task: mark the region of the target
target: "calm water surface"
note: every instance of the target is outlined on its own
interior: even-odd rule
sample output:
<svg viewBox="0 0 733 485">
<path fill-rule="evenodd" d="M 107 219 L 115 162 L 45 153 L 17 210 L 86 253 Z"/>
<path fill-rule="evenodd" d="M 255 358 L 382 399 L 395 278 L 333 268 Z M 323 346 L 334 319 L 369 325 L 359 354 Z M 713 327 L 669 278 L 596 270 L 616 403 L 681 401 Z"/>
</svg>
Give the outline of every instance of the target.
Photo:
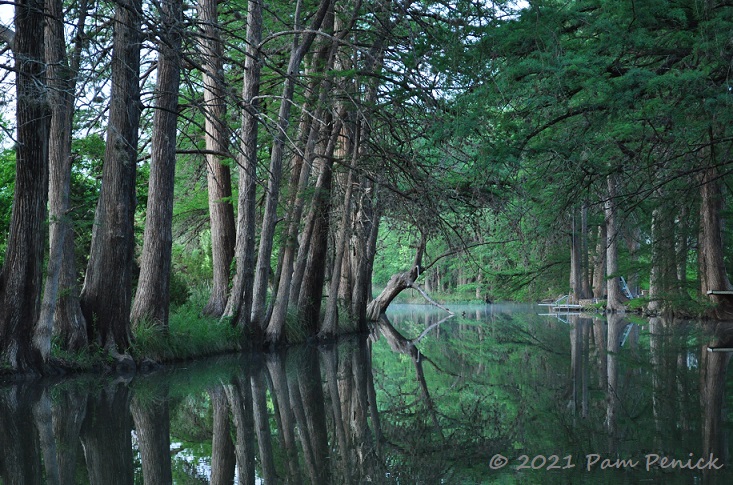
<svg viewBox="0 0 733 485">
<path fill-rule="evenodd" d="M 610 316 L 541 316 L 546 309 L 530 305 L 453 306 L 457 316 L 444 320 L 444 311 L 424 306 L 394 305 L 368 338 L 350 339 L 336 346 L 294 348 L 276 355 L 231 357 L 189 364 L 133 379 L 77 379 L 38 385 L 0 387 L 0 484 L 41 483 L 62 484 L 337 483 L 710 483 L 733 484 L 733 463 L 729 458 L 731 380 L 725 375 L 731 353 L 707 350 L 733 347 L 733 325 Z"/>
</svg>

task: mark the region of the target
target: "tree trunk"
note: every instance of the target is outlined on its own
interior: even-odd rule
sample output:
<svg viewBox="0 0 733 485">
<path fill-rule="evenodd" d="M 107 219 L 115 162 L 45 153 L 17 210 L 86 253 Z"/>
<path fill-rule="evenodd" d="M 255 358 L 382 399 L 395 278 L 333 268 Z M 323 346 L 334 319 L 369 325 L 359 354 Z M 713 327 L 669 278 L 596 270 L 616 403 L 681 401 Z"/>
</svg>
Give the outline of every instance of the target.
<svg viewBox="0 0 733 485">
<path fill-rule="evenodd" d="M 607 266 L 606 270 L 607 296 L 607 311 L 612 312 L 624 310 L 618 272 L 618 239 L 619 237 L 617 225 L 617 190 L 616 181 L 610 174 L 607 179 L 608 189 L 608 196 L 605 203 L 606 241 L 606 258 Z"/>
<path fill-rule="evenodd" d="M 36 372 L 40 369 L 51 333 L 43 334 L 43 354 L 34 344 L 33 334 L 40 315 L 46 232 L 45 228 L 48 193 L 48 152 L 50 116 L 46 85 L 44 50 L 44 2 L 39 0 L 27 0 L 16 3 L 15 16 L 16 29 L 13 50 L 15 60 L 17 137 L 16 152 L 16 181 L 5 262 L 0 273 L 0 353 L 15 371 Z"/>
<path fill-rule="evenodd" d="M 708 294 L 709 291 L 732 291 L 733 287 L 730 282 L 727 275 L 723 257 L 722 228 L 721 210 L 722 206 L 722 197 L 718 172 L 716 167 L 708 166 L 702 174 L 701 184 L 700 223 L 698 241 L 698 251 L 700 290 L 703 295 L 707 295 L 712 302 L 716 304 L 716 308 L 710 311 L 710 315 L 716 318 L 730 318 L 733 314 L 733 298 L 729 295 L 722 295 Z"/>
<path fill-rule="evenodd" d="M 673 218 L 670 210 L 664 207 L 665 201 L 661 201 L 660 206 L 653 210 L 651 230 L 652 234 L 652 265 L 650 273 L 649 298 L 648 310 L 655 313 L 665 311 L 665 299 L 670 297 L 676 291 L 677 285 L 675 257 L 674 230 Z"/>
<path fill-rule="evenodd" d="M 35 344 L 40 350 L 43 360 L 47 360 L 49 355 L 62 270 L 63 271 L 65 238 L 70 236 L 71 230 L 70 225 L 66 219 L 69 206 L 71 168 L 71 131 L 74 106 L 73 105 L 76 84 L 67 61 L 63 19 L 63 6 L 61 0 L 49 0 L 46 5 L 48 16 L 45 33 L 45 43 L 51 116 L 49 138 L 49 258 L 39 321 L 34 334 Z M 85 18 L 86 5 L 81 8 L 80 18 Z"/>
<path fill-rule="evenodd" d="M 581 257 L 582 270 L 581 275 L 581 288 L 582 298 L 590 298 L 592 294 L 590 278 L 591 273 L 590 262 L 590 254 L 588 242 L 588 205 L 586 201 L 584 201 L 581 210 L 581 230 L 580 235 Z"/>
<path fill-rule="evenodd" d="M 371 289 L 371 278 L 374 259 L 376 252 L 376 244 L 378 233 L 380 213 L 377 193 L 379 188 L 365 178 L 362 183 L 362 195 L 360 209 L 356 223 L 357 238 L 356 251 L 357 268 L 355 274 L 352 301 L 352 314 L 358 324 L 359 331 L 366 331 L 366 311 L 368 302 L 372 298 Z"/>
<path fill-rule="evenodd" d="M 331 7 L 331 0 L 321 0 L 320 4 L 310 27 L 303 36 L 301 44 L 299 35 L 295 34 L 285 78 L 271 154 L 268 184 L 266 191 L 265 204 L 253 291 L 252 304 L 252 323 L 263 329 L 265 324 L 264 319 L 271 257 L 274 240 L 275 227 L 277 220 L 277 207 L 279 200 L 279 195 L 286 136 L 288 130 L 291 107 L 298 73 L 302 60 L 309 49 L 321 24 Z M 299 30 L 301 0 L 296 4 L 296 31 Z"/>
<path fill-rule="evenodd" d="M 77 78 L 84 41 L 84 32 L 89 4 L 83 0 L 79 6 L 74 47 L 70 59 L 67 60 L 63 18 L 63 6 L 61 0 L 52 0 L 47 3 L 48 14 L 46 28 L 46 51 L 49 91 L 52 109 L 49 142 L 49 210 L 50 234 L 49 240 L 50 254 L 40 320 L 37 330 L 38 339 L 45 341 L 40 347 L 49 349 L 44 333 L 51 328 L 58 337 L 61 348 L 72 351 L 79 350 L 87 345 L 86 325 L 79 304 L 74 245 L 74 234 L 68 213 L 69 209 L 72 159 L 71 154 L 72 129 Z"/>
<path fill-rule="evenodd" d="M 115 9 L 112 63 L 112 77 L 111 100 L 100 195 L 96 213 L 89 260 L 81 297 L 81 308 L 90 327 L 90 338 L 113 355 L 127 351 L 131 341 L 130 318 L 132 270 L 134 262 L 134 216 L 136 201 L 136 173 L 138 130 L 140 116 L 139 73 L 141 34 L 141 0 L 117 0 Z"/>
<path fill-rule="evenodd" d="M 319 333 L 320 339 L 330 339 L 335 338 L 338 324 L 338 313 L 339 287 L 341 283 L 342 263 L 349 244 L 351 233 L 351 199 L 353 191 L 353 170 L 349 170 L 346 182 L 342 220 L 335 248 L 335 253 L 327 303 L 325 315 Z"/>
<path fill-rule="evenodd" d="M 418 246 L 413 264 L 410 270 L 405 272 L 393 275 L 379 296 L 370 302 L 367 308 L 367 318 L 371 321 L 378 321 L 385 312 L 392 300 L 403 290 L 414 286 L 421 270 L 422 260 L 425 249 L 426 241 L 424 234 Z"/>
<path fill-rule="evenodd" d="M 241 124 L 241 141 L 239 167 L 239 185 L 237 231 L 235 252 L 236 260 L 236 272 L 225 315 L 233 317 L 234 323 L 244 326 L 250 326 L 255 254 L 257 141 L 258 129 L 260 76 L 262 59 L 259 47 L 262 35 L 262 2 L 258 0 L 248 1 L 247 28 L 247 42 L 242 93 L 243 106 Z M 254 327 L 251 331 L 258 332 L 260 327 Z M 260 337 L 253 335 L 254 340 L 261 339 L 261 332 Z"/>
<path fill-rule="evenodd" d="M 581 240 L 579 233 L 579 224 L 576 224 L 576 217 L 573 213 L 571 222 L 570 241 L 571 245 L 570 284 L 572 300 L 575 304 L 584 296 L 582 286 L 582 274 L 584 270 L 581 260 L 582 251 Z"/>
<path fill-rule="evenodd" d="M 183 8 L 182 0 L 163 0 L 160 5 L 160 34 L 156 94 L 156 109 L 153 122 L 150 174 L 144 239 L 140 267 L 140 275 L 131 317 L 134 326 L 147 319 L 152 323 L 167 328 L 170 302 L 170 284 L 172 249 L 172 227 L 176 149 L 177 120 L 181 57 Z"/>
<path fill-rule="evenodd" d="M 205 134 L 208 195 L 211 233 L 213 281 L 210 299 L 203 310 L 204 314 L 217 317 L 223 315 L 227 304 L 230 267 L 234 254 L 236 237 L 233 207 L 231 201 L 231 176 L 229 166 L 222 164 L 221 159 L 228 149 L 228 131 L 225 118 L 226 108 L 222 45 L 218 20 L 216 0 L 198 0 L 199 21 L 201 25 L 200 45 L 199 49 L 203 60 L 203 69 L 205 124 Z"/>
<path fill-rule="evenodd" d="M 593 282 L 593 298 L 602 299 L 606 296 L 606 284 L 605 280 L 606 272 L 606 248 L 607 240 L 606 225 L 604 221 L 598 228 L 598 236 L 594 261 Z"/>
<path fill-rule="evenodd" d="M 320 122 L 324 117 L 331 85 L 329 78 L 320 83 L 313 81 L 309 84 L 310 101 L 307 105 L 301 121 L 301 140 L 305 138 L 303 156 L 296 155 L 292 184 L 294 190 L 282 256 L 279 279 L 271 316 L 267 328 L 267 340 L 273 343 L 282 342 L 282 333 L 288 309 L 291 304 L 295 259 L 298 246 L 298 232 L 305 204 L 307 191 L 314 160 L 316 144 L 322 131 Z M 333 43 L 325 41 L 313 59 L 313 69 L 322 74 L 332 68 L 332 56 Z M 325 20 L 327 31 L 332 31 L 332 16 Z M 315 122 L 311 117 L 310 108 L 317 103 L 318 108 L 315 112 Z M 298 176 L 296 181 L 295 175 L 297 171 Z M 306 223 L 306 228 L 310 225 Z"/>
<path fill-rule="evenodd" d="M 331 205 L 331 196 L 333 153 L 335 146 L 335 140 L 340 132 L 341 123 L 337 121 L 331 134 L 331 139 L 322 160 L 321 171 L 317 181 L 309 218 L 312 225 L 310 241 L 306 252 L 302 244 L 299 251 L 299 259 L 302 264 L 303 272 L 302 283 L 298 284 L 300 291 L 298 299 L 298 310 L 299 320 L 305 325 L 308 336 L 316 335 L 320 314 L 321 302 L 326 266 L 329 226 L 329 217 Z M 296 265 L 296 274 L 299 269 Z"/>
</svg>

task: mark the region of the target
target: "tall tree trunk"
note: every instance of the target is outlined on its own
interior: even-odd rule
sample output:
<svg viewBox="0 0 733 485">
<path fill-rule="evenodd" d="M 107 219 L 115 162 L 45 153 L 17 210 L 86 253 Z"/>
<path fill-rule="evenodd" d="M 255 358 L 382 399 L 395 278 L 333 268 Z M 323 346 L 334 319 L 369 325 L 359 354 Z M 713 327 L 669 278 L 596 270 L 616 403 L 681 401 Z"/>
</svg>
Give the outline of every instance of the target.
<svg viewBox="0 0 733 485">
<path fill-rule="evenodd" d="M 648 310 L 652 312 L 662 312 L 665 308 L 665 299 L 669 298 L 676 290 L 677 286 L 674 237 L 674 226 L 671 211 L 666 207 L 666 201 L 662 200 L 659 207 L 655 208 L 652 213 L 652 223 L 651 227 L 652 237 L 652 265 L 650 273 L 649 298 Z"/>
<path fill-rule="evenodd" d="M 336 246 L 328 298 L 326 308 L 324 319 L 319 332 L 320 339 L 331 339 L 335 337 L 338 324 L 338 314 L 339 286 L 341 282 L 342 263 L 349 244 L 351 233 L 351 199 L 353 191 L 353 170 L 349 170 L 346 182 L 343 211 L 341 225 Z M 358 141 L 354 146 L 358 148 Z"/>
<path fill-rule="evenodd" d="M 581 230 L 580 234 L 581 260 L 582 269 L 581 274 L 581 288 L 582 298 L 590 298 L 592 294 L 590 278 L 591 273 L 590 262 L 590 253 L 588 245 L 588 205 L 587 201 L 584 201 L 581 208 Z"/>
<path fill-rule="evenodd" d="M 309 336 L 315 335 L 320 317 L 321 300 L 325 275 L 328 244 L 329 224 L 329 217 L 331 205 L 332 167 L 336 139 L 340 130 L 341 122 L 337 121 L 332 131 L 330 141 L 322 159 L 321 170 L 316 184 L 309 218 L 312 225 L 310 239 L 307 251 L 301 246 L 298 259 L 302 265 L 303 277 L 302 282 L 297 283 L 300 290 L 298 301 L 298 310 L 299 320 L 305 325 L 306 331 Z M 296 273 L 301 269 L 296 266 Z"/>
<path fill-rule="evenodd" d="M 298 73 L 302 60 L 310 48 L 315 36 L 331 6 L 331 0 L 321 0 L 310 27 L 302 37 L 302 43 L 299 39 L 301 0 L 298 0 L 295 13 L 296 25 L 294 38 L 284 84 L 277 120 L 277 126 L 273 142 L 270 163 L 268 185 L 266 191 L 265 206 L 254 282 L 252 302 L 252 323 L 263 329 L 265 324 L 264 320 L 271 256 L 273 247 L 278 204 L 286 135 L 288 130 L 291 107 Z"/>
<path fill-rule="evenodd" d="M 282 263 L 279 269 L 280 273 L 271 316 L 267 326 L 267 340 L 273 343 L 281 342 L 283 337 L 282 332 L 288 310 L 296 293 L 292 291 L 294 276 L 294 267 L 296 263 L 296 251 L 298 247 L 298 233 L 305 204 L 308 185 L 313 167 L 316 144 L 322 132 L 320 123 L 325 117 L 331 85 L 330 79 L 320 82 L 320 77 L 314 77 L 309 86 L 310 102 L 306 105 L 301 122 L 301 140 L 305 139 L 302 157 L 296 153 L 292 184 L 294 192 L 288 218 L 288 223 L 282 255 Z M 333 52 L 335 48 L 335 42 L 321 42 L 321 47 L 313 57 L 311 73 L 321 75 L 333 67 Z M 324 28 L 328 33 L 333 31 L 333 15 L 329 15 L 324 21 Z M 315 123 L 312 117 L 311 110 L 317 103 L 318 107 L 315 111 Z M 303 237 L 306 248 L 310 238 L 309 234 Z M 313 227 L 308 222 L 304 228 Z"/>
<path fill-rule="evenodd" d="M 584 270 L 581 260 L 582 256 L 582 252 L 581 239 L 579 234 L 580 226 L 576 220 L 575 214 L 572 214 L 571 219 L 570 242 L 571 249 L 570 282 L 572 301 L 576 303 L 583 297 L 582 280 L 582 274 Z"/>
<path fill-rule="evenodd" d="M 50 353 L 51 341 L 64 262 L 65 238 L 71 237 L 71 228 L 67 218 L 69 206 L 71 171 L 71 133 L 74 108 L 73 103 L 76 89 L 75 72 L 69 65 L 66 53 L 66 42 L 64 32 L 64 15 L 62 2 L 58 0 L 49 0 L 46 5 L 48 16 L 45 33 L 45 46 L 51 115 L 49 138 L 49 259 L 39 321 L 34 334 L 35 345 L 39 348 L 43 359 L 47 360 Z M 80 8 L 80 22 L 77 28 L 78 32 L 82 32 L 86 14 L 86 1 Z M 78 70 L 78 53 L 75 53 L 76 66 Z M 77 50 L 81 50 L 78 43 Z"/>
<path fill-rule="evenodd" d="M 258 120 L 260 105 L 259 97 L 261 66 L 262 61 L 259 46 L 262 36 L 262 2 L 258 0 L 248 1 L 247 28 L 247 42 L 242 93 L 243 106 L 241 124 L 241 141 L 239 165 L 239 185 L 237 231 L 235 252 L 236 260 L 236 272 L 225 315 L 232 316 L 235 323 L 244 326 L 249 326 L 250 322 L 255 259 L 256 209 L 256 183 Z M 260 335 L 253 335 L 255 341 L 261 338 L 258 326 L 250 329 Z"/>
<path fill-rule="evenodd" d="M 617 183 L 612 175 L 607 176 L 608 194 L 605 204 L 606 242 L 606 260 L 607 266 L 606 270 L 607 296 L 607 311 L 614 312 L 624 310 L 618 272 L 618 241 L 619 237 L 617 223 Z"/>
<path fill-rule="evenodd" d="M 176 150 L 177 120 L 181 57 L 183 9 L 183 0 L 163 0 L 160 4 L 160 34 L 156 94 L 156 107 L 153 124 L 149 188 L 143 246 L 140 267 L 140 275 L 131 317 L 133 324 L 137 325 L 146 319 L 157 325 L 168 326 L 170 298 L 170 284 L 172 249 L 172 227 Z"/>
<path fill-rule="evenodd" d="M 48 15 L 46 29 L 46 54 L 52 113 L 49 140 L 49 184 L 50 244 L 49 265 L 40 320 L 38 329 L 50 328 L 55 324 L 54 333 L 59 336 L 60 347 L 74 352 L 87 345 L 86 323 L 81 312 L 75 260 L 74 235 L 69 214 L 72 157 L 71 150 L 73 117 L 78 71 L 85 38 L 84 32 L 89 5 L 86 0 L 80 2 L 73 49 L 69 60 L 66 54 L 63 5 L 60 0 L 51 0 L 47 3 Z"/>
<path fill-rule="evenodd" d="M 342 124 L 340 113 L 337 117 L 336 123 L 332 125 L 332 116 L 329 112 L 325 118 L 321 139 L 326 138 L 324 134 L 328 133 L 327 141 L 319 144 L 314 160 L 318 161 L 317 170 L 318 174 L 311 205 L 299 245 L 298 254 L 293 273 L 289 299 L 292 305 L 297 305 L 299 318 L 303 321 L 309 335 L 314 335 L 317 331 L 317 323 L 320 312 L 320 302 L 325 274 L 325 264 L 328 240 L 328 214 L 330 210 L 330 202 L 333 155 Z"/>
<path fill-rule="evenodd" d="M 231 176 L 229 166 L 222 164 L 221 159 L 228 149 L 228 131 L 225 119 L 226 108 L 222 45 L 218 20 L 217 0 L 198 0 L 199 21 L 201 25 L 200 50 L 203 60 L 204 105 L 205 115 L 205 133 L 208 195 L 211 233 L 213 281 L 210 299 L 203 310 L 204 314 L 218 317 L 223 315 L 227 304 L 230 267 L 234 255 L 236 238 L 233 206 L 231 202 Z"/>
<path fill-rule="evenodd" d="M 379 205 L 377 196 L 378 186 L 365 178 L 361 184 L 362 190 L 360 208 L 356 222 L 356 228 L 357 236 L 355 257 L 357 261 L 357 267 L 355 272 L 351 311 L 358 324 L 358 331 L 366 331 L 366 310 L 368 302 L 372 298 L 371 289 L 371 277 L 374 259 L 376 252 L 376 245 L 379 223 Z"/>
<path fill-rule="evenodd" d="M 50 114 L 46 88 L 44 49 L 44 2 L 40 0 L 23 0 L 16 4 L 15 13 L 16 30 L 13 48 L 16 78 L 16 108 L 17 130 L 15 189 L 5 261 L 0 274 L 0 353 L 15 371 L 36 372 L 41 368 L 43 354 L 33 344 L 34 329 L 40 316 L 45 240 L 46 207 L 48 196 L 48 153 Z"/>
<path fill-rule="evenodd" d="M 729 295 L 723 295 L 707 294 L 711 291 L 732 291 L 733 287 L 727 275 L 723 257 L 722 228 L 721 210 L 722 206 L 722 197 L 718 169 L 711 164 L 703 172 L 701 178 L 701 188 L 700 221 L 698 241 L 698 251 L 700 290 L 703 295 L 708 295 L 711 301 L 718 306 L 709 313 L 716 318 L 729 318 L 733 313 L 733 298 Z"/>
<path fill-rule="evenodd" d="M 598 236 L 594 260 L 593 283 L 593 297 L 599 299 L 605 298 L 606 290 L 606 284 L 605 280 L 606 274 L 606 248 L 607 240 L 606 225 L 605 222 L 598 226 Z"/>
<path fill-rule="evenodd" d="M 82 310 L 90 328 L 90 340 L 95 341 L 113 355 L 127 351 L 131 341 L 130 318 L 132 271 L 134 260 L 134 216 L 136 201 L 136 168 L 139 120 L 140 116 L 139 75 L 141 35 L 140 27 L 142 6 L 140 0 L 117 0 L 115 9 L 112 63 L 112 83 L 107 138 L 102 175 L 102 185 L 96 213 L 89 260 L 81 297 Z"/>
</svg>

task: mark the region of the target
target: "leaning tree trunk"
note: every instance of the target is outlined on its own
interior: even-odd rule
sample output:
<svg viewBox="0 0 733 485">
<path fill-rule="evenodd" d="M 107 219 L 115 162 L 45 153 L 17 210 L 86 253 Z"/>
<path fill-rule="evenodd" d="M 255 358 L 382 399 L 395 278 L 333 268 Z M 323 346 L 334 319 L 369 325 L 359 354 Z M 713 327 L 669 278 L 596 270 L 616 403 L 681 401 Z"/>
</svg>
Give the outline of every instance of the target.
<svg viewBox="0 0 733 485">
<path fill-rule="evenodd" d="M 426 240 L 425 236 L 423 235 L 419 244 L 413 264 L 410 270 L 393 275 L 381 293 L 373 300 L 369 304 L 367 308 L 367 317 L 369 321 L 378 321 L 389 305 L 399 293 L 408 288 L 414 287 L 421 270 L 423 254 L 425 250 Z"/>
<path fill-rule="evenodd" d="M 48 195 L 48 143 L 50 112 L 47 96 L 44 55 L 44 2 L 40 0 L 25 0 L 16 4 L 15 15 L 16 30 L 13 49 L 15 59 L 17 139 L 16 150 L 16 180 L 6 257 L 0 276 L 0 353 L 15 371 L 34 372 L 41 368 L 42 355 L 33 343 L 34 328 L 40 315 L 45 239 L 46 206 Z"/>
<path fill-rule="evenodd" d="M 117 0 L 115 9 L 112 63 L 112 83 L 107 138 L 102 175 L 102 185 L 96 213 L 89 260 L 81 297 L 82 310 L 90 328 L 90 337 L 113 355 L 127 351 L 131 341 L 130 318 L 132 271 L 134 263 L 134 216 L 136 201 L 136 171 L 138 132 L 140 114 L 139 81 L 140 47 L 142 38 L 140 28 L 142 0 Z"/>
<path fill-rule="evenodd" d="M 180 76 L 182 36 L 180 30 L 183 18 L 183 0 L 163 0 L 160 5 L 160 32 L 156 95 L 156 107 L 153 124 L 149 188 L 143 246 L 140 267 L 140 275 L 131 317 L 135 326 L 148 318 L 151 323 L 167 327 L 169 314 L 172 247 L 172 227 L 178 103 Z"/>
<path fill-rule="evenodd" d="M 324 42 L 314 55 L 311 64 L 311 74 L 315 73 L 320 77 L 316 77 L 309 83 L 307 102 L 300 124 L 300 139 L 303 152 L 295 155 L 291 185 L 293 189 L 285 238 L 282 251 L 282 260 L 279 270 L 279 278 L 271 316 L 267 325 L 267 340 L 274 343 L 280 342 L 288 310 L 295 294 L 292 290 L 294 278 L 299 229 L 308 191 L 308 185 L 313 168 L 314 156 L 317 141 L 322 131 L 320 121 L 324 119 L 331 85 L 330 79 L 321 82 L 320 76 L 332 68 L 334 42 Z M 332 32 L 333 16 L 329 16 L 324 25 L 328 32 Z M 310 236 L 305 234 L 304 239 L 306 248 Z M 311 114 L 315 108 L 315 117 Z M 305 228 L 310 227 L 307 221 Z"/>
<path fill-rule="evenodd" d="M 321 0 L 320 4 L 310 27 L 303 36 L 301 44 L 298 33 L 295 35 L 288 65 L 278 114 L 276 131 L 273 142 L 270 163 L 268 184 L 266 190 L 265 206 L 256 268 L 252 301 L 252 323 L 264 329 L 264 322 L 270 263 L 274 240 L 278 204 L 286 135 L 288 129 L 290 114 L 297 76 L 302 61 L 315 38 L 317 32 L 331 6 L 331 0 Z M 296 32 L 298 27 L 301 4 L 299 0 L 296 6 Z"/>
<path fill-rule="evenodd" d="M 301 243 L 293 284 L 300 289 L 298 300 L 298 313 L 299 319 L 303 324 L 309 337 L 316 334 L 320 313 L 326 267 L 329 227 L 329 217 L 331 206 L 331 197 L 333 158 L 337 138 L 341 131 L 341 121 L 337 120 L 331 131 L 331 136 L 322 158 L 321 170 L 315 186 L 313 200 L 309 216 L 309 221 L 311 225 L 309 243 L 306 249 Z M 302 280 L 296 280 L 302 272 Z"/>
<path fill-rule="evenodd" d="M 234 255 L 236 233 L 233 207 L 231 201 L 231 176 L 229 167 L 220 162 L 228 147 L 228 131 L 225 119 L 226 107 L 222 44 L 220 36 L 220 27 L 217 17 L 217 0 L 198 0 L 199 23 L 201 23 L 200 50 L 203 60 L 203 69 L 206 155 L 208 196 L 209 204 L 212 251 L 213 280 L 210 299 L 203 310 L 204 314 L 217 317 L 223 315 L 227 303 L 230 265 Z"/>
</svg>

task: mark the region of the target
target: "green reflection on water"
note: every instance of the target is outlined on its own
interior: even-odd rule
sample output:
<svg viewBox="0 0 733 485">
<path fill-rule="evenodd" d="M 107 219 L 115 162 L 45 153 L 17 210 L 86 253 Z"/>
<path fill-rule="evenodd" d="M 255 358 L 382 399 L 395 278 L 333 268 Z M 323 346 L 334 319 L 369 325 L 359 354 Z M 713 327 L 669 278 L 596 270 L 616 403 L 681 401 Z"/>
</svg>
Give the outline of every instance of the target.
<svg viewBox="0 0 733 485">
<path fill-rule="evenodd" d="M 0 389 L 0 478 L 7 483 L 289 483 L 731 483 L 727 442 L 730 429 L 726 370 L 730 353 L 706 351 L 708 347 L 732 347 L 729 326 L 655 319 L 640 322 L 617 316 L 540 316 L 541 308 L 528 305 L 455 306 L 456 316 L 443 321 L 446 312 L 428 307 L 395 305 L 369 336 L 345 340 L 337 346 L 293 348 L 277 354 L 228 357 L 187 364 L 130 380 L 78 379 Z M 647 454 L 678 459 L 673 468 L 645 467 Z M 721 470 L 709 470 L 711 453 Z"/>
</svg>

